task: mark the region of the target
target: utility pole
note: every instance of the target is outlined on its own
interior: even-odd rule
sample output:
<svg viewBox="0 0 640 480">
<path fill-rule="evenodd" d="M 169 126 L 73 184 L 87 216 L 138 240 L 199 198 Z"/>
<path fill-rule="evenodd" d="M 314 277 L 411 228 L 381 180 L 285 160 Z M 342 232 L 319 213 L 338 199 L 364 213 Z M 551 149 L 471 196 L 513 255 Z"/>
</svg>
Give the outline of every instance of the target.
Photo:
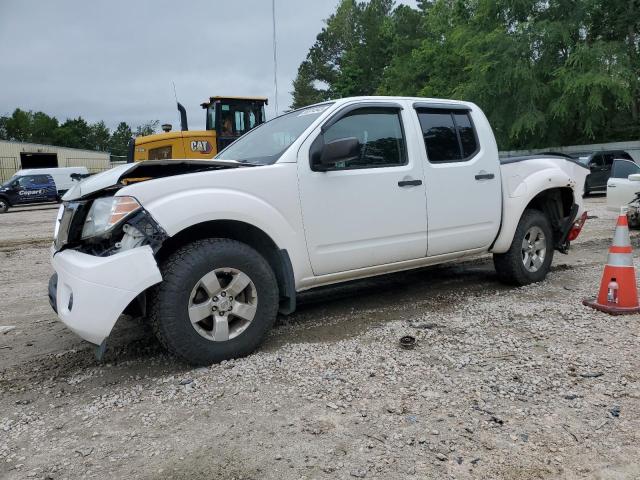
<svg viewBox="0 0 640 480">
<path fill-rule="evenodd" d="M 278 102 L 278 91 L 277 68 L 277 52 L 276 29 L 276 19 L 275 4 L 275 0 L 272 0 L 272 13 L 273 35 L 273 51 L 274 73 L 275 102 L 274 102 L 276 117 L 279 113 Z"/>
</svg>

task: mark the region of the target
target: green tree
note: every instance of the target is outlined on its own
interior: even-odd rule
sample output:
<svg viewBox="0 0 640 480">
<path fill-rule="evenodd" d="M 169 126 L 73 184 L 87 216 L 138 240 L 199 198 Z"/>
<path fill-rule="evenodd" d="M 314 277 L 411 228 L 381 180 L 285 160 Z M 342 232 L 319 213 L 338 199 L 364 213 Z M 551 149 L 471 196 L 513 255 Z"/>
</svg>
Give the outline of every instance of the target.
<svg viewBox="0 0 640 480">
<path fill-rule="evenodd" d="M 304 106 L 321 102 L 327 99 L 326 91 L 316 87 L 316 80 L 311 69 L 311 64 L 307 61 L 303 61 L 298 70 L 298 74 L 293 82 L 292 101 L 291 108 L 300 108 Z"/>
<path fill-rule="evenodd" d="M 134 136 L 144 136 L 151 135 L 155 133 L 159 125 L 159 120 L 152 120 L 154 121 L 149 121 L 141 125 L 137 126 L 135 131 Z"/>
<path fill-rule="evenodd" d="M 109 149 L 110 137 L 111 139 L 110 131 L 102 120 L 93 124 L 89 127 L 89 131 L 88 144 L 90 149 L 100 151 L 106 151 Z"/>
<path fill-rule="evenodd" d="M 36 112 L 31 115 L 31 139 L 34 143 L 49 144 L 54 143 L 55 132 L 59 125 L 58 120 L 54 117 L 52 117 L 42 112 Z"/>
<path fill-rule="evenodd" d="M 109 141 L 109 150 L 113 156 L 127 157 L 129 142 L 133 136 L 132 128 L 125 122 L 120 122 L 112 134 Z"/>
<path fill-rule="evenodd" d="M 6 126 L 8 121 L 9 117 L 5 116 L 0 116 L 0 140 L 8 140 L 8 135 Z"/>
<path fill-rule="evenodd" d="M 293 83 L 293 107 L 299 107 L 303 105 L 335 97 L 355 95 L 369 95 L 375 93 L 383 74 L 384 69 L 389 62 L 392 51 L 390 47 L 393 33 L 390 19 L 393 9 L 393 0 L 372 0 L 368 2 L 357 2 L 353 0 L 342 0 L 338 5 L 336 12 L 327 19 L 326 25 L 318 35 L 305 60 L 301 65 L 296 78 Z"/>
<path fill-rule="evenodd" d="M 89 139 L 91 131 L 89 124 L 81 116 L 74 119 L 67 119 L 55 132 L 54 139 L 55 145 L 72 148 L 91 149 L 91 144 L 89 143 Z"/>
<path fill-rule="evenodd" d="M 462 99 L 476 102 L 489 116 L 501 149 L 540 147 L 633 139 L 640 136 L 640 1 L 636 0 L 457 0 L 420 0 L 416 9 L 383 1 L 357 2 L 353 0 L 342 0 L 329 18 L 299 69 L 293 90 L 294 107 L 316 99 L 362 94 L 413 95 Z"/>
<path fill-rule="evenodd" d="M 31 141 L 31 128 L 32 120 L 30 112 L 29 112 L 16 108 L 10 117 L 6 120 L 5 125 L 7 139 L 17 141 L 22 141 L 26 142 Z"/>
</svg>

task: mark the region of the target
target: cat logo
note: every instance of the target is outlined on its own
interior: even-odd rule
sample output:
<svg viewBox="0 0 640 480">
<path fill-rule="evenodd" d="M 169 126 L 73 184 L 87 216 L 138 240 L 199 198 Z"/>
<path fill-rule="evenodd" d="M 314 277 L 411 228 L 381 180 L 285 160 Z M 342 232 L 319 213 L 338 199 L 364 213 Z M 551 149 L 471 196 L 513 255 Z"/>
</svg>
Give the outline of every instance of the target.
<svg viewBox="0 0 640 480">
<path fill-rule="evenodd" d="M 197 152 L 205 154 L 209 153 L 212 151 L 212 147 L 209 141 L 197 141 L 193 140 L 195 141 L 191 141 L 190 145 L 191 149 L 193 152 Z"/>
</svg>

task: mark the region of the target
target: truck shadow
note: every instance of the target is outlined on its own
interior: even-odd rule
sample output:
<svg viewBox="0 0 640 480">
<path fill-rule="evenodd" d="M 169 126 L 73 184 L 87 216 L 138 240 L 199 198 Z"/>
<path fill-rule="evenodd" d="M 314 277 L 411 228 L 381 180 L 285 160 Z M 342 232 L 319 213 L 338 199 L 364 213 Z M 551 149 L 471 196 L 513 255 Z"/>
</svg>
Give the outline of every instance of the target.
<svg viewBox="0 0 640 480">
<path fill-rule="evenodd" d="M 300 295 L 297 312 L 289 316 L 279 316 L 274 328 L 259 350 L 274 351 L 288 344 L 334 342 L 354 337 L 388 322 L 415 318 L 426 312 L 450 312 L 456 309 L 455 299 L 462 294 L 466 297 L 480 297 L 510 288 L 499 283 L 490 257 L 390 274 L 317 289 Z M 120 381 L 128 377 L 156 378 L 165 375 L 179 375 L 193 368 L 167 353 L 154 336 L 149 325 L 141 319 L 121 317 L 108 342 L 108 348 L 103 360 L 97 361 L 94 348 L 89 343 L 79 343 L 77 348 L 64 352 L 44 355 L 29 361 L 29 374 L 25 376 L 25 365 L 16 365 L 0 371 L 0 389 L 8 392 L 36 382 L 65 381 L 84 375 L 89 375 L 83 387 L 88 388 Z"/>
</svg>

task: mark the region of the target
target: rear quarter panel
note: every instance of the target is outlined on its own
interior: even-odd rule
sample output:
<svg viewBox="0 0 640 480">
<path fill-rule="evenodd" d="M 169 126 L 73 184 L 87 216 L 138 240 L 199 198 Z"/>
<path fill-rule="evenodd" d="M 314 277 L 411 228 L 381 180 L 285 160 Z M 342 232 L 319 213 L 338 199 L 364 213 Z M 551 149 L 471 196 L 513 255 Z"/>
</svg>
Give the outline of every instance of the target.
<svg viewBox="0 0 640 480">
<path fill-rule="evenodd" d="M 535 196 L 546 190 L 562 187 L 570 187 L 573 191 L 574 203 L 578 204 L 579 209 L 578 216 L 584 211 L 581 188 L 589 171 L 573 162 L 559 158 L 550 157 L 548 158 L 534 158 L 501 165 L 501 170 L 503 197 L 503 212 L 501 229 L 492 249 L 493 253 L 505 253 L 510 247 L 519 221 L 524 211 Z"/>
</svg>

